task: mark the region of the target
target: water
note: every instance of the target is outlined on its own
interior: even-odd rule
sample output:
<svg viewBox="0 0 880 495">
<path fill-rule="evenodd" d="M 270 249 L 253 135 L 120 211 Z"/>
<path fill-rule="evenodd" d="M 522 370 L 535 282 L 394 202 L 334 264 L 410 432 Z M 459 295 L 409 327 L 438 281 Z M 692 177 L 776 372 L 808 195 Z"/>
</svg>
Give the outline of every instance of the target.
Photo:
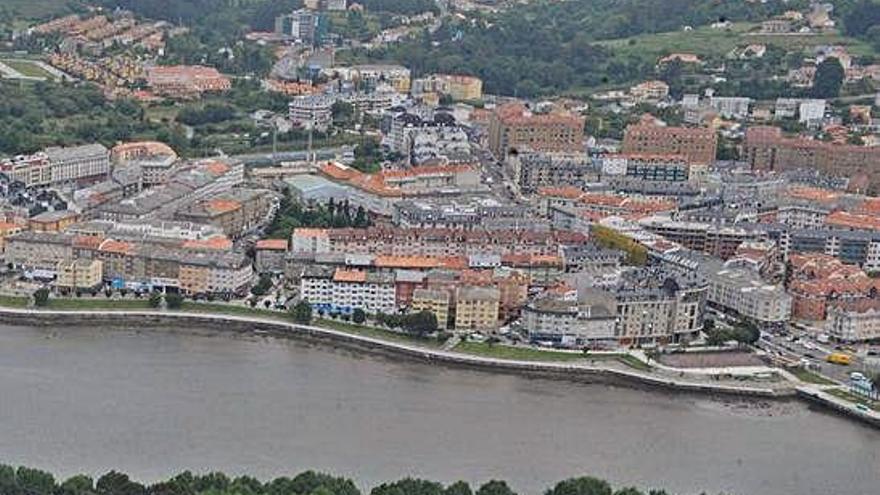
<svg viewBox="0 0 880 495">
<path fill-rule="evenodd" d="M 367 356 L 271 338 L 98 329 L 37 329 L 0 326 L 0 462 L 40 467 L 64 476 L 82 472 L 98 474 L 117 468 L 143 481 L 153 481 L 183 470 L 247 473 L 266 478 L 315 468 L 354 478 L 363 488 L 409 475 L 449 482 L 459 478 L 478 483 L 493 478 L 504 478 L 523 494 L 537 494 L 557 480 L 587 473 L 628 485 L 666 488 L 679 493 L 784 494 L 878 494 L 880 485 L 880 432 L 790 401 L 756 406 L 595 385 L 584 385 L 440 368 Z"/>
</svg>

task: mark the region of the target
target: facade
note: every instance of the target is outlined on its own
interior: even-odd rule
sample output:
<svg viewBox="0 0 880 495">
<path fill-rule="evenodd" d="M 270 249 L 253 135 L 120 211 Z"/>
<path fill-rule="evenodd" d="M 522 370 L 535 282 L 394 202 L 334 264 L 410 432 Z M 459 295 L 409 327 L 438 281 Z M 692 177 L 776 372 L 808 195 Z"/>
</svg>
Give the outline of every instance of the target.
<svg viewBox="0 0 880 495">
<path fill-rule="evenodd" d="M 500 294 L 497 288 L 464 286 L 457 288 L 455 295 L 456 302 L 455 317 L 455 326 L 456 330 L 492 331 L 498 328 Z"/>
<path fill-rule="evenodd" d="M 880 340 L 880 305 L 874 303 L 850 308 L 835 306 L 828 309 L 828 320 L 825 328 L 830 337 L 836 341 L 850 343 L 857 343 Z"/>
<path fill-rule="evenodd" d="M 56 269 L 57 277 L 54 284 L 57 289 L 65 291 L 88 290 L 94 290 L 100 287 L 103 283 L 103 263 L 99 260 L 76 259 L 78 260 L 67 260 L 59 262 Z"/>
<path fill-rule="evenodd" d="M 425 311 L 431 312 L 436 317 L 438 324 L 438 328 L 443 329 L 447 328 L 449 320 L 450 310 L 450 295 L 448 291 L 437 289 L 415 288 L 412 294 L 411 305 L 411 312 L 415 313 Z"/>
<path fill-rule="evenodd" d="M 634 345 L 656 343 L 675 343 L 695 338 L 703 328 L 703 319 L 708 287 L 708 283 L 699 275 L 694 273 L 680 274 L 660 268 L 652 267 L 625 272 L 616 286 L 607 291 L 615 302 L 617 323 L 615 329 L 615 337 L 620 345 Z"/>
<path fill-rule="evenodd" d="M 304 95 L 294 97 L 289 104 L 289 118 L 291 122 L 304 128 L 325 131 L 332 125 L 332 107 L 335 102 L 333 98 L 323 95 Z"/>
<path fill-rule="evenodd" d="M 452 99 L 456 101 L 476 101 L 482 99 L 482 80 L 476 77 L 464 75 L 438 74 L 434 74 L 420 79 L 416 79 L 412 81 L 412 92 L 414 96 L 421 97 L 431 94 L 447 95 Z"/>
<path fill-rule="evenodd" d="M 56 185 L 108 178 L 110 170 L 110 154 L 107 148 L 99 144 L 92 144 L 65 148 L 50 147 L 39 153 L 27 156 L 19 156 L 12 159 L 0 162 L 0 171 L 8 175 L 11 179 L 20 181 L 28 187 L 39 187 Z"/>
<path fill-rule="evenodd" d="M 563 231 L 544 232 L 515 230 L 489 230 L 479 229 L 465 230 L 374 227 L 363 229 L 295 229 L 292 235 L 291 244 L 294 253 L 384 254 L 406 256 L 467 256 L 477 254 L 555 255 L 561 246 L 586 244 L 588 237 L 579 233 Z"/>
<path fill-rule="evenodd" d="M 602 156 L 602 174 L 613 176 L 623 176 L 644 181 L 661 182 L 682 182 L 692 179 L 689 165 L 686 157 L 682 155 L 667 154 L 621 153 Z"/>
<path fill-rule="evenodd" d="M 549 343 L 566 347 L 599 346 L 611 346 L 616 343 L 614 334 L 616 319 L 607 302 L 591 293 L 580 297 L 575 293 L 562 295 L 549 293 L 532 300 L 522 310 L 522 324 L 528 335 L 529 341 L 535 343 Z"/>
<path fill-rule="evenodd" d="M 755 170 L 781 171 L 799 169 L 817 170 L 833 176 L 854 177 L 861 175 L 868 178 L 871 190 L 876 190 L 880 185 L 880 147 L 871 147 L 828 143 L 817 140 L 784 137 L 781 129 L 774 127 L 754 127 L 747 130 L 743 150 L 744 160 Z"/>
<path fill-rule="evenodd" d="M 28 229 L 35 232 L 57 232 L 62 231 L 79 221 L 80 215 L 74 211 L 66 210 L 58 211 L 44 212 L 28 219 Z"/>
<path fill-rule="evenodd" d="M 300 279 L 300 294 L 302 299 L 307 301 L 315 308 L 321 311 L 346 313 L 358 308 L 370 313 L 392 313 L 395 309 L 395 286 L 391 274 L 360 271 L 345 268 L 329 269 L 322 267 L 307 267 Z"/>
<path fill-rule="evenodd" d="M 791 318 L 792 304 L 792 298 L 781 286 L 767 283 L 762 280 L 756 271 L 745 268 L 725 268 L 718 270 L 711 270 L 707 275 L 709 286 L 707 297 L 708 302 L 712 305 L 750 320 L 761 326 L 778 326 L 783 325 Z"/>
<path fill-rule="evenodd" d="M 185 206 L 177 210 L 174 217 L 178 220 L 215 226 L 228 236 L 235 238 L 243 235 L 252 229 L 266 222 L 272 209 L 277 203 L 278 199 L 275 193 L 269 190 L 236 188 L 228 192 L 205 199 Z"/>
<path fill-rule="evenodd" d="M 523 193 L 535 193 L 541 188 L 567 186 L 582 187 L 588 183 L 597 180 L 597 174 L 589 158 L 585 153 L 561 153 L 527 152 L 509 156 L 505 165 L 510 171 L 515 183 Z"/>
<path fill-rule="evenodd" d="M 628 126 L 625 132 L 622 148 L 622 153 L 631 153 L 673 155 L 683 156 L 692 167 L 699 166 L 705 167 L 715 162 L 717 143 L 717 136 L 714 130 L 710 128 L 699 128 L 669 127 L 646 121 L 637 124 Z"/>
<path fill-rule="evenodd" d="M 255 246 L 255 268 L 258 273 L 281 273 L 285 272 L 288 249 L 288 241 L 285 239 L 264 239 L 257 242 Z"/>
<path fill-rule="evenodd" d="M 488 146 L 498 159 L 506 158 L 511 151 L 524 152 L 528 151 L 549 152 L 571 152 L 576 153 L 584 151 L 583 136 L 584 118 L 567 112 L 534 113 L 520 103 L 501 105 L 492 113 L 489 124 Z"/>
<path fill-rule="evenodd" d="M 719 114 L 723 118 L 741 120 L 747 118 L 749 114 L 749 109 L 752 102 L 751 98 L 743 97 L 716 97 L 714 96 L 709 99 L 709 106 Z"/>
</svg>

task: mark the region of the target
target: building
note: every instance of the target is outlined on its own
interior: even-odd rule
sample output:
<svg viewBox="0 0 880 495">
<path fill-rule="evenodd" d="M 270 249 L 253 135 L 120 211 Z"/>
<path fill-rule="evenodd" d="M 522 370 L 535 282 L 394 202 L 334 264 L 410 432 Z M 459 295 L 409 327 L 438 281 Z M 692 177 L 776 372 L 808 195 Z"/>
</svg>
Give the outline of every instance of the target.
<svg viewBox="0 0 880 495">
<path fill-rule="evenodd" d="M 177 220 L 215 226 L 224 232 L 227 236 L 235 238 L 242 236 L 259 225 L 267 223 L 270 218 L 271 211 L 277 207 L 279 199 L 276 193 L 270 190 L 236 188 L 222 194 L 211 196 L 196 202 L 183 206 L 176 211 L 174 216 Z"/>
<path fill-rule="evenodd" d="M 703 327 L 703 320 L 708 284 L 702 276 L 693 272 L 682 274 L 658 267 L 652 267 L 623 272 L 618 283 L 606 291 L 614 300 L 617 318 L 614 335 L 620 345 L 635 345 L 657 343 L 676 343 L 696 338 Z"/>
<path fill-rule="evenodd" d="M 514 183 L 522 193 L 531 194 L 537 192 L 540 188 L 565 186 L 584 187 L 589 183 L 598 181 L 598 175 L 591 161 L 586 153 L 536 152 L 526 152 L 508 156 L 505 166 L 509 171 Z"/>
<path fill-rule="evenodd" d="M 23 231 L 5 238 L 5 263 L 16 269 L 29 270 L 46 270 L 54 272 L 59 262 L 71 259 L 73 252 L 72 244 L 73 236 L 48 232 L 39 232 Z"/>
<path fill-rule="evenodd" d="M 229 78 L 219 73 L 215 68 L 196 65 L 192 66 L 178 65 L 180 66 L 155 66 L 147 69 L 147 84 L 155 93 L 171 97 L 184 98 L 196 97 L 205 92 L 220 92 L 230 90 L 231 82 Z"/>
<path fill-rule="evenodd" d="M 552 290 L 535 298 L 524 307 L 522 313 L 522 324 L 528 335 L 529 341 L 533 343 L 548 343 L 555 346 L 572 347 L 610 347 L 616 345 L 615 332 L 616 317 L 613 311 L 614 303 L 596 291 L 571 292 L 567 294 L 559 294 Z"/>
<path fill-rule="evenodd" d="M 89 291 L 93 291 L 99 288 L 103 285 L 103 264 L 100 260 L 92 259 L 78 259 L 74 260 L 65 260 L 59 262 L 56 269 L 57 275 L 54 285 L 56 288 L 64 292 L 84 290 Z"/>
<path fill-rule="evenodd" d="M 423 98 L 427 95 L 434 94 L 447 96 L 456 101 L 477 101 L 482 99 L 482 80 L 474 76 L 462 75 L 440 74 L 433 74 L 423 78 L 412 80 L 412 92 L 413 96 Z"/>
<path fill-rule="evenodd" d="M 829 336 L 838 342 L 853 343 L 860 343 L 870 341 L 877 341 L 880 337 L 880 305 L 875 300 L 865 303 L 847 306 L 833 306 L 828 309 L 828 319 L 825 328 Z"/>
<path fill-rule="evenodd" d="M 550 232 L 506 229 L 491 230 L 479 229 L 462 230 L 444 229 L 373 227 L 369 228 L 311 229 L 295 229 L 292 235 L 291 244 L 293 253 L 311 253 L 380 254 L 402 256 L 466 256 L 480 254 L 556 255 L 560 247 L 570 245 L 579 245 L 587 243 L 587 237 L 583 234 L 567 231 L 555 230 Z"/>
<path fill-rule="evenodd" d="M 816 126 L 822 123 L 825 117 L 826 105 L 826 101 L 822 99 L 809 99 L 800 101 L 798 114 L 799 122 L 811 126 Z"/>
<path fill-rule="evenodd" d="M 667 98 L 669 94 L 669 86 L 665 82 L 657 80 L 652 80 L 641 83 L 630 88 L 630 95 L 638 101 L 658 101 Z"/>
<path fill-rule="evenodd" d="M 114 165 L 114 172 L 120 168 L 136 168 L 140 170 L 140 182 L 145 188 L 166 183 L 178 161 L 178 155 L 173 149 L 161 142 L 132 142 L 118 145 L 111 150 L 111 161 Z"/>
<path fill-rule="evenodd" d="M 258 273 L 283 273 L 285 270 L 288 251 L 288 241 L 285 239 L 264 239 L 257 241 L 255 248 L 255 268 Z"/>
<path fill-rule="evenodd" d="M 334 98 L 324 95 L 304 95 L 294 97 L 289 104 L 289 118 L 291 122 L 306 129 L 313 129 L 322 131 L 326 131 L 332 124 L 332 108 L 335 102 Z"/>
<path fill-rule="evenodd" d="M 709 107 L 716 111 L 722 118 L 729 119 L 743 120 L 749 116 L 749 109 L 752 102 L 751 98 L 745 97 L 720 97 L 712 96 L 709 100 Z"/>
<path fill-rule="evenodd" d="M 26 187 L 60 185 L 68 183 L 75 183 L 98 180 L 109 177 L 110 167 L 110 154 L 108 149 L 100 144 L 87 145 L 61 148 L 57 147 L 51 147 L 33 155 L 25 156 L 18 156 L 8 160 L 0 161 L 0 170 L 14 180 L 24 183 Z"/>
<path fill-rule="evenodd" d="M 704 173 L 696 173 L 698 169 L 704 170 L 715 161 L 717 146 L 717 135 L 712 128 L 696 128 L 674 127 L 659 125 L 655 122 L 644 119 L 641 123 L 628 126 L 625 132 L 622 148 L 622 153 L 630 153 L 662 155 L 676 155 L 683 156 L 692 170 L 689 175 L 693 177 L 699 177 Z"/>
<path fill-rule="evenodd" d="M 498 159 L 506 158 L 511 151 L 523 152 L 527 151 L 550 152 L 584 152 L 583 138 L 584 118 L 568 112 L 554 111 L 543 113 L 533 112 L 520 103 L 499 105 L 491 115 L 488 132 L 488 143 L 490 149 Z"/>
<path fill-rule="evenodd" d="M 492 331 L 498 328 L 500 294 L 498 289 L 489 287 L 481 287 L 463 286 L 456 289 L 455 296 L 455 330 Z"/>
<path fill-rule="evenodd" d="M 327 34 L 328 26 L 328 21 L 322 14 L 309 9 L 300 9 L 288 14 L 283 14 L 275 19 L 275 33 L 292 38 L 294 40 L 309 46 L 320 45 L 323 41 Z"/>
<path fill-rule="evenodd" d="M 431 312 L 436 317 L 439 329 L 443 329 L 448 328 L 450 311 L 450 295 L 448 291 L 437 289 L 415 288 L 412 295 L 410 310 L 414 313 L 425 311 Z"/>
<path fill-rule="evenodd" d="M 28 219 L 28 229 L 35 232 L 58 232 L 64 230 L 71 225 L 79 221 L 80 215 L 74 211 L 66 210 L 60 211 L 49 211 L 41 213 Z"/>
<path fill-rule="evenodd" d="M 826 320 L 828 308 L 840 305 L 850 307 L 868 304 L 872 301 L 876 302 L 877 294 L 880 289 L 880 280 L 870 278 L 860 267 L 845 264 L 830 256 L 822 254 L 805 254 L 790 256 L 791 273 L 788 288 L 792 298 L 792 313 L 794 318 L 813 320 Z"/>
<path fill-rule="evenodd" d="M 395 287 L 392 275 L 385 273 L 369 272 L 344 268 L 329 269 L 325 267 L 313 266 L 305 269 L 300 278 L 300 295 L 302 299 L 309 302 L 315 309 L 329 313 L 349 313 L 355 309 L 361 309 L 369 313 L 391 313 L 396 309 L 395 298 Z"/>
<path fill-rule="evenodd" d="M 781 171 L 799 169 L 815 170 L 829 175 L 853 178 L 859 176 L 867 177 L 870 184 L 868 189 L 875 191 L 880 187 L 880 147 L 868 147 L 855 145 L 827 143 L 822 141 L 795 137 L 784 137 L 780 128 L 774 127 L 752 127 L 747 130 L 743 150 L 744 160 L 755 170 Z"/>
<path fill-rule="evenodd" d="M 691 177 L 691 168 L 686 157 L 682 155 L 670 154 L 624 153 L 604 155 L 601 159 L 601 170 L 604 175 L 617 176 L 623 175 L 632 178 L 646 181 L 679 182 L 698 179 L 698 177 Z"/>
</svg>

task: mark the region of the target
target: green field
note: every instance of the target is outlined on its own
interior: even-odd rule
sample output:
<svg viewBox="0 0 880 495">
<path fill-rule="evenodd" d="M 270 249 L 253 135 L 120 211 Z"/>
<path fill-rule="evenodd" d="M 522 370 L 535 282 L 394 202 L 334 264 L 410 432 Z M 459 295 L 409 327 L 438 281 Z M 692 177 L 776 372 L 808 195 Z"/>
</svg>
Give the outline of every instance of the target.
<svg viewBox="0 0 880 495">
<path fill-rule="evenodd" d="M 706 57 L 717 57 L 725 55 L 735 48 L 753 44 L 764 44 L 790 50 L 802 50 L 813 46 L 833 44 L 847 46 L 852 55 L 868 55 L 873 53 L 871 46 L 864 42 L 835 33 L 819 34 L 764 35 L 755 33 L 756 23 L 735 23 L 726 29 L 715 29 L 705 26 L 689 31 L 679 31 L 641 35 L 620 39 L 599 41 L 597 44 L 611 48 L 619 55 L 628 56 L 658 58 L 666 54 L 677 52 L 692 53 Z"/>
<path fill-rule="evenodd" d="M 26 60 L 16 59 L 13 60 L 5 59 L 0 61 L 2 63 L 28 77 L 36 77 L 51 80 L 55 77 L 50 73 L 46 71 L 34 63 Z"/>
</svg>

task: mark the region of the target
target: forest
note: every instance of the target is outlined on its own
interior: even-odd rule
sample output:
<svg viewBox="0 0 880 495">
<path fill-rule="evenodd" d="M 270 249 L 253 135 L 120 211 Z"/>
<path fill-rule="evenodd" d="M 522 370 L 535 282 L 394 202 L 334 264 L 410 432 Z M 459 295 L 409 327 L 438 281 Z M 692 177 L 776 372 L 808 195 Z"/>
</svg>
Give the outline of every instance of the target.
<svg viewBox="0 0 880 495">
<path fill-rule="evenodd" d="M 31 468 L 0 465 L 0 492 L 4 495 L 363 495 L 353 480 L 310 471 L 304 472 L 294 477 L 281 477 L 265 482 L 249 476 L 232 477 L 218 472 L 202 475 L 185 472 L 167 480 L 148 485 L 140 484 L 122 472 L 111 471 L 95 479 L 85 475 L 77 475 L 60 482 L 51 473 Z M 380 484 L 369 491 L 369 495 L 518 495 L 504 480 L 490 480 L 474 490 L 467 482 L 459 481 L 445 486 L 441 483 L 420 479 L 406 478 L 398 481 Z M 544 495 L 667 495 L 667 491 L 655 490 L 644 492 L 634 488 L 614 488 L 606 481 L 591 477 L 579 477 L 561 481 L 546 491 Z"/>
</svg>

